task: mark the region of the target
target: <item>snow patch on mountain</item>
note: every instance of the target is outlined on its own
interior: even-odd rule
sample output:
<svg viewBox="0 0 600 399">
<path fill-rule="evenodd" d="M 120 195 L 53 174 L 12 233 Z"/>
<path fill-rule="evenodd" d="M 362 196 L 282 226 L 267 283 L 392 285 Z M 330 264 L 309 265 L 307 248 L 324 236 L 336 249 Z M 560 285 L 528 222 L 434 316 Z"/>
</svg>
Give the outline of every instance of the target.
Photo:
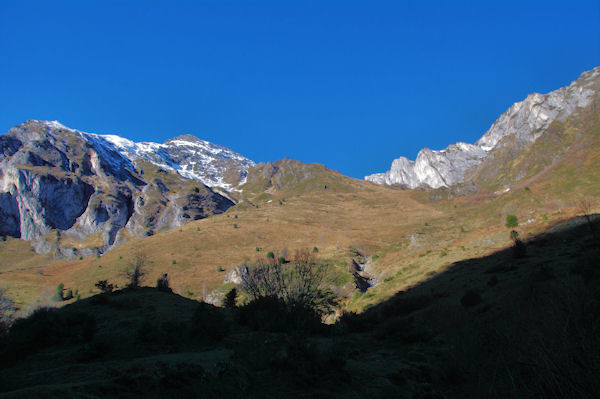
<svg viewBox="0 0 600 399">
<path fill-rule="evenodd" d="M 174 171 L 186 178 L 197 180 L 210 187 L 220 187 L 230 192 L 235 186 L 245 183 L 248 168 L 255 166 L 254 162 L 231 150 L 204 140 L 199 139 L 191 135 L 179 136 L 164 143 L 146 142 L 136 142 L 117 135 L 103 135 L 83 132 L 69 128 L 57 121 L 40 121 L 50 129 L 63 129 L 76 132 L 89 143 L 101 154 L 103 159 L 110 163 L 114 168 L 124 168 L 135 169 L 135 165 L 138 160 L 144 159 L 161 168 Z M 227 176 L 239 174 L 239 178 L 227 180 Z"/>
</svg>

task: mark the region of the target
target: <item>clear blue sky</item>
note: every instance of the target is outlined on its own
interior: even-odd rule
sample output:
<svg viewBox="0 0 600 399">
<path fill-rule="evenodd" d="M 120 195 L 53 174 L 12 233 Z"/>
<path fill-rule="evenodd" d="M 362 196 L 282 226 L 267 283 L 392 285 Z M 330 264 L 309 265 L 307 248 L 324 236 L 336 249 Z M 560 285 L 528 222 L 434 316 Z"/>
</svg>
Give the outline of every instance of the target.
<svg viewBox="0 0 600 399">
<path fill-rule="evenodd" d="M 258 162 L 288 158 L 320 163 L 354 177 L 387 170 L 392 160 L 402 155 L 414 158 L 421 147 L 441 149 L 456 141 L 475 142 L 504 110 L 533 91 L 544 93 L 568 84 L 584 71 L 600 65 L 600 2 L 596 1 L 365 1 L 128 1 L 0 1 L 0 132 L 4 132 L 28 119 L 57 120 L 79 130 L 107 134 L 118 134 L 136 141 L 161 141 L 187 132 L 239 152 Z"/>
</svg>

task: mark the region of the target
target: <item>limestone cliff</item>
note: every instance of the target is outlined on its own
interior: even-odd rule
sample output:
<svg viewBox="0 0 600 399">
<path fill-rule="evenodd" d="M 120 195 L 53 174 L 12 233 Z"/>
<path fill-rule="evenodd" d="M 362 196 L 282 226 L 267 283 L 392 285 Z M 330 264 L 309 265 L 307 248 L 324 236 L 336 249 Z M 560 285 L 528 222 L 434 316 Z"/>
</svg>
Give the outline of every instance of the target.
<svg viewBox="0 0 600 399">
<path fill-rule="evenodd" d="M 410 189 L 421 186 L 433 188 L 446 187 L 467 181 L 479 173 L 477 169 L 484 165 L 486 159 L 497 157 L 497 152 L 504 152 L 504 143 L 511 141 L 518 151 L 542 136 L 554 121 L 563 122 L 587 108 L 600 93 L 600 67 L 584 73 L 570 85 L 544 95 L 536 93 L 530 95 L 524 100 L 514 104 L 494 122 L 490 128 L 475 144 L 459 143 L 450 146 L 443 150 L 435 151 L 426 148 L 420 151 L 415 162 L 403 157 L 394 160 L 389 171 L 366 176 L 365 179 L 379 184 L 400 185 Z"/>
<path fill-rule="evenodd" d="M 104 252 L 125 239 L 124 231 L 133 236 L 151 235 L 160 230 L 174 228 L 187 222 L 225 211 L 233 203 L 199 181 L 183 177 L 171 168 L 161 168 L 146 159 L 130 159 L 113 145 L 104 145 L 99 137 L 67 128 L 56 122 L 29 121 L 10 130 L 8 134 L 0 136 L 0 233 L 32 241 L 38 252 L 55 251 L 57 256 L 75 257 Z M 87 240 L 97 243 L 91 246 L 73 244 Z"/>
</svg>

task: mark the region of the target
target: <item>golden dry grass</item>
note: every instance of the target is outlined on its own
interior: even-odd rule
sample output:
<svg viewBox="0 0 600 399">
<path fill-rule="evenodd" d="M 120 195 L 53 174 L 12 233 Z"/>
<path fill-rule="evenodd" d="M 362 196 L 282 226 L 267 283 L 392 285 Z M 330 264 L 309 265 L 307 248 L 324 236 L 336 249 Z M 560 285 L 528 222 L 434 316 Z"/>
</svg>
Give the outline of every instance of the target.
<svg viewBox="0 0 600 399">
<path fill-rule="evenodd" d="M 578 214 L 577 197 L 568 195 L 561 197 L 544 195 L 534 183 L 528 190 L 521 189 L 498 196 L 482 197 L 478 194 L 447 200 L 430 201 L 431 192 L 398 190 L 344 177 L 345 190 L 313 190 L 306 194 L 291 196 L 276 192 L 266 200 L 249 205 L 245 200 L 224 214 L 189 223 L 181 227 L 144 238 L 135 238 L 102 256 L 70 261 L 52 259 L 51 255 L 35 255 L 27 242 L 11 239 L 0 245 L 4 261 L 0 263 L 0 277 L 20 305 L 30 305 L 48 298 L 58 283 L 63 282 L 66 288 L 78 289 L 84 298 L 97 280 L 106 279 L 122 287 L 126 282 L 124 272 L 137 251 L 145 253 L 149 261 L 145 285 L 153 285 L 161 273 L 169 273 L 174 291 L 199 300 L 222 284 L 227 272 L 244 261 L 265 255 L 267 251 L 281 252 L 284 248 L 291 254 L 297 249 L 317 247 L 321 258 L 331 261 L 335 273 L 345 273 L 349 246 L 358 248 L 374 257 L 367 270 L 379 282 L 366 295 L 354 295 L 347 305 L 352 309 L 360 309 L 389 297 L 395 292 L 428 278 L 457 261 L 487 254 L 510 245 L 508 230 L 504 225 L 506 214 L 515 213 L 521 222 L 530 222 L 518 228 L 523 238 L 542 231 L 551 223 Z"/>
</svg>

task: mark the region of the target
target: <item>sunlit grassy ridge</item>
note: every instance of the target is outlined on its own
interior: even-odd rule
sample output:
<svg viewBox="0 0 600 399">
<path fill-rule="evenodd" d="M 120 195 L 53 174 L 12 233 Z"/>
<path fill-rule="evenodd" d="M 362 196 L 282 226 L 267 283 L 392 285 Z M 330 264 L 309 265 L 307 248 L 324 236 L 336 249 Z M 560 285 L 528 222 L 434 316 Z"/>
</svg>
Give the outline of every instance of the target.
<svg viewBox="0 0 600 399">
<path fill-rule="evenodd" d="M 554 122 L 535 143 L 518 149 L 510 142 L 478 170 L 475 178 L 476 185 L 463 185 L 447 189 L 406 191 L 349 178 L 320 164 L 309 164 L 287 159 L 257 166 L 249 171 L 247 182 L 231 194 L 239 202 L 225 213 L 198 220 L 168 231 L 154 231 L 151 237 L 133 238 L 125 228 L 119 234 L 124 244 L 100 256 L 69 261 L 53 259 L 53 254 L 36 255 L 28 243 L 10 238 L 0 244 L 0 279 L 19 304 L 25 307 L 47 302 L 59 282 L 79 291 L 85 296 L 95 292 L 94 283 L 100 279 L 107 279 L 120 286 L 125 283 L 124 271 L 137 252 L 147 254 L 149 274 L 144 282 L 151 286 L 162 273 L 168 273 L 176 292 L 195 299 L 207 298 L 214 289 L 222 293 L 230 286 L 225 281 L 230 272 L 237 266 L 273 251 L 279 256 L 287 252 L 288 256 L 298 249 L 316 247 L 321 258 L 331 265 L 331 276 L 327 279 L 343 297 L 342 305 L 350 309 L 361 310 L 392 295 L 397 291 L 429 278 L 460 260 L 486 255 L 512 244 L 505 221 L 507 215 L 515 215 L 520 223 L 517 229 L 524 240 L 557 222 L 581 214 L 580 203 L 584 197 L 592 201 L 592 211 L 598 211 L 600 150 L 600 124 L 596 98 L 590 106 L 563 122 Z M 160 217 L 162 198 L 175 191 L 201 195 L 208 191 L 205 187 L 172 174 L 163 173 L 153 165 L 143 163 L 144 179 L 156 183 L 146 191 L 146 217 Z M 376 284 L 364 294 L 355 293 L 347 264 L 350 259 L 349 247 L 358 248 L 369 260 L 365 271 Z M 100 240 L 93 234 L 80 243 L 70 237 L 49 234 L 47 240 L 60 240 L 74 247 L 97 246 Z M 170 190 L 161 192 L 159 181 Z"/>
<path fill-rule="evenodd" d="M 268 199 L 243 200 L 224 214 L 189 223 L 181 227 L 144 238 L 135 238 L 102 256 L 71 261 L 55 260 L 50 255 L 36 256 L 26 242 L 10 239 L 0 244 L 0 248 L 7 256 L 1 264 L 0 273 L 19 303 L 23 305 L 46 301 L 59 282 L 86 295 L 99 279 L 108 279 L 121 287 L 125 282 L 124 271 L 136 252 L 144 252 L 149 260 L 146 284 L 153 285 L 160 274 L 168 272 L 174 289 L 180 294 L 197 299 L 202 298 L 221 286 L 229 271 L 245 261 L 264 256 L 268 251 L 293 253 L 296 249 L 317 247 L 321 257 L 333 266 L 330 281 L 342 283 L 349 308 L 358 310 L 388 297 L 395 292 L 432 276 L 459 260 L 484 255 L 511 244 L 509 230 L 504 226 L 506 214 L 516 214 L 522 225 L 518 229 L 523 237 L 542 231 L 554 222 L 580 213 L 577 192 L 549 194 L 564 178 L 560 171 L 569 169 L 569 165 L 561 163 L 542 179 L 528 186 L 500 195 L 482 196 L 478 193 L 469 196 L 446 199 L 431 199 L 434 193 L 427 191 L 402 191 L 348 178 L 319 167 L 320 173 L 332 176 L 310 176 L 308 181 L 336 181 L 341 189 L 319 184 L 305 185 L 298 195 L 292 191 L 298 185 L 290 184 L 290 189 L 272 190 Z M 346 265 L 350 257 L 348 250 L 352 245 L 371 257 L 366 271 L 377 280 L 377 285 L 365 294 L 352 294 L 352 280 Z M 594 190 L 586 189 L 583 194 L 595 194 Z M 436 197 L 447 193 L 441 189 Z"/>
</svg>

